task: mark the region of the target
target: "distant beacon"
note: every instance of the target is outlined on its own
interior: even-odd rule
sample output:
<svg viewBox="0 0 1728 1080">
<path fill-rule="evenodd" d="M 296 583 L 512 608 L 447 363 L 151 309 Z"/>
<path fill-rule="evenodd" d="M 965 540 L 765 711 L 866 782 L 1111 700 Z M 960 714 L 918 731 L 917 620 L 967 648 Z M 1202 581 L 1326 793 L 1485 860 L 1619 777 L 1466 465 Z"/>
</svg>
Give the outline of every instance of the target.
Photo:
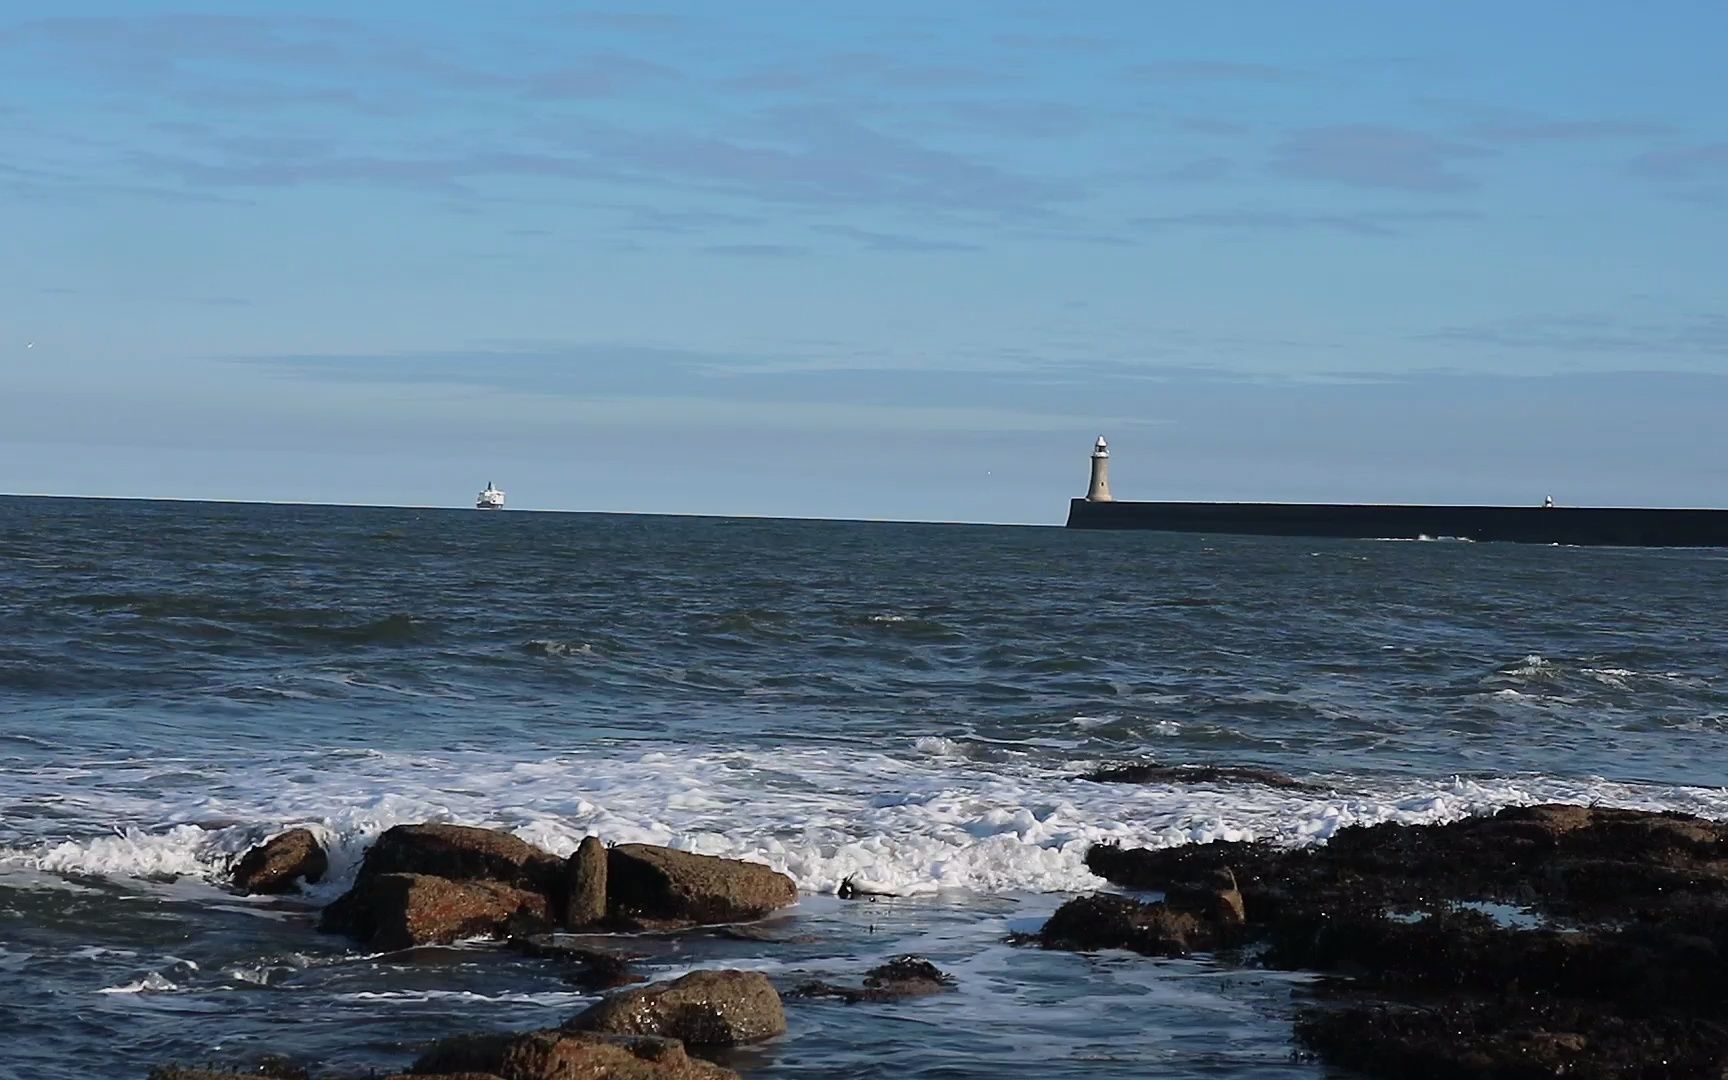
<svg viewBox="0 0 1728 1080">
<path fill-rule="evenodd" d="M 1090 502 L 1106 502 L 1113 501 L 1108 482 L 1109 450 L 1105 438 L 1100 434 L 1091 455 L 1091 470 L 1089 487 L 1086 499 Z"/>
</svg>

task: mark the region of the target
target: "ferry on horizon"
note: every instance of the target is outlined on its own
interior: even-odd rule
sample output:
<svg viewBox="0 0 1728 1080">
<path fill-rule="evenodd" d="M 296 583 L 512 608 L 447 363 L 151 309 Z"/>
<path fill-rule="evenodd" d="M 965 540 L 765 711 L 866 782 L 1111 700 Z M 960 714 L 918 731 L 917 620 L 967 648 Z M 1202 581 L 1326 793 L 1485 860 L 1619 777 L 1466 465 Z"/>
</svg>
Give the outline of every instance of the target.
<svg viewBox="0 0 1728 1080">
<path fill-rule="evenodd" d="M 485 489 L 478 494 L 476 504 L 476 509 L 487 510 L 503 510 L 505 503 L 505 492 L 496 488 L 490 480 Z"/>
</svg>

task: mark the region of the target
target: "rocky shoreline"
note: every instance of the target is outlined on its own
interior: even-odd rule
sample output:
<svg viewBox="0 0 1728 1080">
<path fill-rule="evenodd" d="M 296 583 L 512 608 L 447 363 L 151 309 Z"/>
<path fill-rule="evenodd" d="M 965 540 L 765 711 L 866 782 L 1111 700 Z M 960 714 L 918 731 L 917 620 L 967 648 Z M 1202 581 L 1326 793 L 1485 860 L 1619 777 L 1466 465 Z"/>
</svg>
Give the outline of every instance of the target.
<svg viewBox="0 0 1728 1080">
<path fill-rule="evenodd" d="M 1127 949 L 1153 958 L 1204 955 L 1222 966 L 1313 972 L 1319 980 L 1298 994 L 1294 1036 L 1302 1051 L 1365 1076 L 1400 1078 L 1647 1080 L 1728 1075 L 1728 1023 L 1720 1015 L 1728 990 L 1728 825 L 1675 813 L 1545 804 L 1442 825 L 1378 825 L 1343 829 L 1325 844 L 1295 849 L 1229 841 L 1154 850 L 1093 847 L 1087 866 L 1124 891 L 1072 898 L 1021 945 L 1068 950 Z M 864 1006 L 908 1001 L 950 989 L 954 979 L 917 957 L 902 957 L 846 984 L 813 979 L 780 988 L 756 971 L 696 971 L 672 981 L 645 985 L 613 934 L 675 934 L 724 929 L 772 944 L 776 937 L 741 926 L 797 901 L 793 880 L 762 865 L 637 844 L 609 846 L 590 836 L 565 860 L 494 829 L 425 823 L 391 828 L 369 850 L 351 888 L 322 912 L 318 926 L 384 951 L 494 937 L 516 950 L 574 966 L 571 982 L 609 995 L 552 1030 L 458 1034 L 426 1049 L 401 1075 L 466 1080 L 576 1080 L 580 1078 L 724 1078 L 738 1075 L 709 1059 L 717 1050 L 783 1036 L 788 1029 L 782 1000 Z M 291 830 L 249 852 L 235 863 L 234 886 L 243 892 L 282 893 L 328 872 L 328 859 L 307 830 Z M 151 1071 L 151 1080 L 222 1080 L 241 1075 L 307 1076 L 289 1067 L 243 1073 L 165 1065 Z M 1244 775 L 1238 782 L 1276 783 L 1275 775 Z M 1143 783 L 1136 773 L 1098 779 Z"/>
</svg>

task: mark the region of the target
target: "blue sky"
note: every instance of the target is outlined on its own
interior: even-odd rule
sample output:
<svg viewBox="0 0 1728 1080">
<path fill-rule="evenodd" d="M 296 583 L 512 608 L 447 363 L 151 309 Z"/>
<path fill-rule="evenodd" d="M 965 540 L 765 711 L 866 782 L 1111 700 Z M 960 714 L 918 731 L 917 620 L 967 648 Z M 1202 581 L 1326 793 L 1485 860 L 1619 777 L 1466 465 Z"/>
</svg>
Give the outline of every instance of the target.
<svg viewBox="0 0 1728 1080">
<path fill-rule="evenodd" d="M 1083 485 L 1091 438 L 1110 435 L 1118 497 L 1424 500 L 1728 505 L 1728 67 L 1728 9 L 1717 3 L 980 3 L 327 4 L 0 4 L 0 488 L 20 492 L 462 505 L 490 478 L 527 508 L 1056 522 Z"/>
</svg>

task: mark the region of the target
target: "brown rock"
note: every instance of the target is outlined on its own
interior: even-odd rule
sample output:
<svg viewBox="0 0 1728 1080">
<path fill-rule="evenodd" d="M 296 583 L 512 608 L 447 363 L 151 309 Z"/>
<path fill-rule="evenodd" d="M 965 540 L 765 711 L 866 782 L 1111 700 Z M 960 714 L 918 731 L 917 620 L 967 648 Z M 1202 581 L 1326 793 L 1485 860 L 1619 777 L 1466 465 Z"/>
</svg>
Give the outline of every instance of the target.
<svg viewBox="0 0 1728 1080">
<path fill-rule="evenodd" d="M 790 878 L 758 863 L 689 853 L 652 845 L 631 844 L 615 846 L 607 851 L 609 917 L 618 923 L 647 925 L 712 923 L 755 919 L 797 900 L 796 886 Z"/>
<path fill-rule="evenodd" d="M 478 1071 L 509 1080 L 739 1080 L 735 1072 L 688 1056 L 678 1040 L 644 1037 L 621 1037 L 553 1030 L 513 1035 L 464 1036 L 440 1042 L 413 1064 L 410 1073 L 418 1077 Z"/>
<path fill-rule="evenodd" d="M 562 860 L 507 833 L 492 829 L 444 824 L 397 825 L 383 833 L 366 854 L 358 879 L 388 873 L 426 874 L 458 881 L 479 880 L 490 881 L 551 896 L 556 892 L 562 872 Z"/>
<path fill-rule="evenodd" d="M 353 890 L 325 909 L 320 929 L 349 934 L 386 951 L 426 944 L 442 944 L 469 937 L 504 937 L 514 933 L 546 929 L 550 923 L 546 896 L 488 881 L 456 881 L 420 874 L 389 873 L 373 875 L 357 883 Z"/>
<path fill-rule="evenodd" d="M 329 868 L 327 855 L 312 833 L 304 828 L 296 828 L 280 834 L 246 852 L 236 865 L 232 881 L 236 889 L 246 894 L 276 894 L 294 890 L 298 879 L 304 878 L 308 883 L 320 881 Z"/>
<path fill-rule="evenodd" d="M 563 921 L 566 928 L 577 929 L 602 922 L 607 914 L 607 854 L 604 846 L 597 836 L 586 836 L 564 865 L 564 900 Z"/>
<path fill-rule="evenodd" d="M 564 1030 L 623 1035 L 650 1035 L 675 1038 L 692 1045 L 733 1045 L 763 1040 L 786 1032 L 786 1022 L 779 996 L 765 976 L 755 971 L 697 971 L 671 982 L 613 994 L 565 1023 Z"/>
</svg>

